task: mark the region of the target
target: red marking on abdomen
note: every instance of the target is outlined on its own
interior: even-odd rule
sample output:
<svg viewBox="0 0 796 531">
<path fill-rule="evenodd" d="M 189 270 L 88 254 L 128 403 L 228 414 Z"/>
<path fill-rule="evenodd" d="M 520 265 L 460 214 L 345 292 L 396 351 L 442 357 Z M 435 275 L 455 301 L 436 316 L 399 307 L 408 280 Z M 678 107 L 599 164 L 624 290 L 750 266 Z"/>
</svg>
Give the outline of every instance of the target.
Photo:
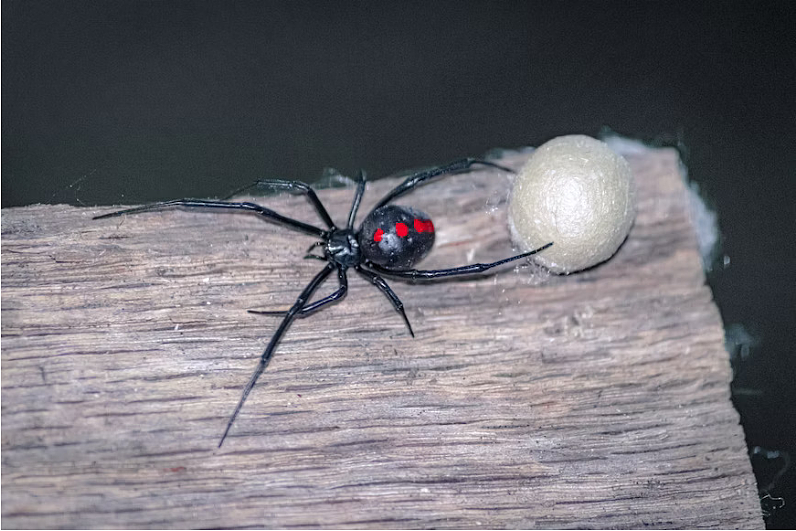
<svg viewBox="0 0 796 531">
<path fill-rule="evenodd" d="M 406 237 L 408 234 L 408 229 L 407 225 L 401 222 L 397 222 L 395 228 L 396 226 L 396 232 L 399 237 Z"/>
<path fill-rule="evenodd" d="M 415 230 L 419 233 L 426 232 L 434 232 L 434 227 L 432 221 L 428 220 L 414 219 L 414 226 Z"/>
<path fill-rule="evenodd" d="M 384 231 L 380 228 L 379 228 L 375 231 L 374 236 L 374 241 L 377 242 L 381 242 Z"/>
</svg>

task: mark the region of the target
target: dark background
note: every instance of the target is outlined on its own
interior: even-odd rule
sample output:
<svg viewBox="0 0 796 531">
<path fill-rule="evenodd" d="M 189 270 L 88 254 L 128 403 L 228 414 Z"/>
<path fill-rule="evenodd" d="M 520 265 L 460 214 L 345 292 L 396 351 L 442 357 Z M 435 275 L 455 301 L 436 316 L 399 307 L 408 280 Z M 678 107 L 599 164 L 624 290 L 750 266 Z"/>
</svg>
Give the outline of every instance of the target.
<svg viewBox="0 0 796 531">
<path fill-rule="evenodd" d="M 709 280 L 728 329 L 740 324 L 750 336 L 731 348 L 736 375 L 733 390 L 750 446 L 796 454 L 796 365 L 791 357 L 796 319 L 796 279 L 793 252 L 796 223 L 796 2 L 705 3 L 647 2 L 304 2 L 132 1 L 4 1 L 2 17 L 2 206 L 37 203 L 130 204 L 188 196 L 218 197 L 261 176 L 316 180 L 326 165 L 350 175 L 361 167 L 373 176 L 483 153 L 490 148 L 538 145 L 554 136 L 571 133 L 599 134 L 603 127 L 652 144 L 678 146 L 694 180 L 718 215 L 724 244 Z M 787 503 L 781 510 L 776 499 L 764 499 L 771 527 L 796 527 L 796 475 L 792 468 L 776 479 L 787 459 L 766 459 L 758 448 L 753 459 L 760 487 Z"/>
</svg>

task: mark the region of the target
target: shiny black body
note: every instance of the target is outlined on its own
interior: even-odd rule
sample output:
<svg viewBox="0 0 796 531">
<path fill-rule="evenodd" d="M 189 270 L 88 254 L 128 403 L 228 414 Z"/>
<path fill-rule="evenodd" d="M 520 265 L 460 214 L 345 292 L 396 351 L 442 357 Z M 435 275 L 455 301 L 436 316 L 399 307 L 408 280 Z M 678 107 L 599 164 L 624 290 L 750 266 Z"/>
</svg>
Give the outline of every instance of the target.
<svg viewBox="0 0 796 531">
<path fill-rule="evenodd" d="M 435 239 L 433 225 L 428 215 L 415 209 L 393 205 L 386 205 L 372 211 L 363 222 L 357 236 L 364 258 L 368 261 L 383 267 L 404 269 L 412 267 L 421 261 L 431 250 Z"/>
<path fill-rule="evenodd" d="M 226 427 L 219 444 L 221 446 L 254 385 L 267 366 L 279 342 L 292 322 L 344 297 L 348 287 L 347 272 L 352 268 L 381 291 L 401 316 L 412 336 L 413 332 L 400 300 L 380 275 L 408 279 L 432 279 L 451 276 L 477 274 L 499 265 L 532 255 L 551 246 L 552 242 L 534 250 L 491 263 L 470 265 L 440 270 L 417 270 L 412 267 L 430 252 L 434 241 L 434 227 L 427 215 L 417 210 L 387 204 L 437 176 L 465 171 L 476 163 L 508 171 L 512 170 L 487 161 L 468 158 L 446 165 L 419 172 L 407 178 L 384 197 L 365 218 L 358 230 L 353 226 L 365 188 L 365 175 L 360 171 L 355 195 L 345 228 L 337 227 L 311 187 L 299 181 L 263 180 L 236 191 L 233 195 L 254 187 L 268 187 L 306 195 L 327 227 L 326 229 L 284 216 L 254 203 L 211 200 L 181 199 L 156 203 L 97 216 L 93 219 L 99 219 L 172 207 L 208 208 L 250 211 L 267 219 L 320 238 L 309 249 L 305 258 L 315 258 L 327 263 L 304 289 L 287 312 L 252 311 L 250 312 L 283 316 L 282 321 L 270 340 Z M 334 292 L 312 303 L 308 299 L 332 272 L 337 272 L 339 287 Z M 312 254 L 312 249 L 323 248 L 323 256 Z"/>
</svg>

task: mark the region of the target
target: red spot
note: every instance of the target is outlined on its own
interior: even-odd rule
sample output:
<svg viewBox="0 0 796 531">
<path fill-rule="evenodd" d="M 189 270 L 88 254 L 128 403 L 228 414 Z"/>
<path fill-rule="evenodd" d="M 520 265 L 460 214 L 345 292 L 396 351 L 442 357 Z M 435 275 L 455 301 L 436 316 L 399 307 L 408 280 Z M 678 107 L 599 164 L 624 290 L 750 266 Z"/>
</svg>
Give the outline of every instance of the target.
<svg viewBox="0 0 796 531">
<path fill-rule="evenodd" d="M 408 229 L 407 225 L 401 222 L 397 222 L 399 223 L 396 223 L 396 232 L 399 237 L 406 237 L 408 233 Z"/>
<path fill-rule="evenodd" d="M 167 470 L 174 473 L 182 472 L 186 471 L 186 467 L 182 466 L 177 467 L 169 468 Z"/>
<path fill-rule="evenodd" d="M 434 232 L 434 227 L 432 221 L 428 220 L 414 219 L 414 226 L 415 230 L 419 233 L 426 232 Z"/>
<path fill-rule="evenodd" d="M 374 236 L 374 241 L 376 242 L 380 242 L 382 241 L 382 237 L 384 233 L 384 231 L 380 228 L 376 230 Z"/>
</svg>

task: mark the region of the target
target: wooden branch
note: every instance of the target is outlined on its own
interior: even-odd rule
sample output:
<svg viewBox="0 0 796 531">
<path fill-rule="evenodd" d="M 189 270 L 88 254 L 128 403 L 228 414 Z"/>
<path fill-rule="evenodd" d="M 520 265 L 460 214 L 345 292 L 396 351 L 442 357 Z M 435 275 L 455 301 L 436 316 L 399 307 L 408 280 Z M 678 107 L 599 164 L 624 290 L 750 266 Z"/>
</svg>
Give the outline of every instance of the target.
<svg viewBox="0 0 796 531">
<path fill-rule="evenodd" d="M 568 527 L 763 528 L 756 489 L 737 413 L 729 401 L 730 372 L 720 318 L 702 274 L 675 151 L 655 150 L 628 156 L 639 186 L 639 215 L 627 241 L 611 261 L 575 276 L 549 276 L 534 267 L 508 268 L 489 278 L 418 284 L 388 281 L 404 303 L 417 336 L 414 340 L 384 296 L 354 273 L 346 300 L 293 324 L 220 450 L 215 448 L 229 416 L 279 318 L 248 314 L 245 309 L 286 309 L 322 264 L 301 258 L 314 239 L 249 215 L 176 210 L 94 221 L 91 216 L 113 210 L 41 205 L 2 211 L 2 525 L 7 528 L 340 527 Z M 422 267 L 435 268 L 496 259 L 512 255 L 505 218 L 509 179 L 497 170 L 485 169 L 443 179 L 399 200 L 431 214 L 438 230 L 435 249 Z M 321 224 L 303 197 L 281 195 L 256 201 L 288 215 Z M 336 188 L 318 193 L 337 221 L 343 223 L 354 191 Z M 370 183 L 361 212 L 366 212 L 396 179 Z M 512 155 L 500 162 L 518 168 L 528 155 Z M 334 276 L 319 290 L 322 295 L 336 288 Z"/>
</svg>

